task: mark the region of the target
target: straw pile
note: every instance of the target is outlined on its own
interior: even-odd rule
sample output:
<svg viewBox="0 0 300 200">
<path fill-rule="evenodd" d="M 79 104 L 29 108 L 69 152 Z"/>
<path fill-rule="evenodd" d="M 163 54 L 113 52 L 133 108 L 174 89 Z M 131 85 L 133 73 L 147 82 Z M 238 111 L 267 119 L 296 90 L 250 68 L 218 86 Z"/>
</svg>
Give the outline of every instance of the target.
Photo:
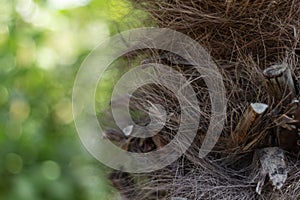
<svg viewBox="0 0 300 200">
<path fill-rule="evenodd" d="M 300 71 L 298 60 L 300 53 L 300 0 L 283 1 L 271 0 L 232 0 L 228 1 L 198 0 L 132 0 L 137 10 L 141 9 L 149 13 L 155 23 L 160 27 L 173 29 L 186 34 L 197 41 L 210 52 L 211 56 L 218 65 L 223 76 L 227 94 L 228 103 L 226 123 L 221 136 L 213 151 L 204 159 L 198 159 L 198 153 L 210 121 L 210 98 L 204 81 L 198 78 L 199 74 L 192 67 L 184 65 L 171 63 L 167 60 L 161 59 L 156 62 L 167 63 L 190 79 L 193 87 L 197 94 L 203 118 L 200 123 L 197 137 L 187 152 L 179 159 L 166 168 L 147 174 L 131 174 L 115 171 L 110 176 L 114 186 L 119 189 L 125 199 L 149 200 L 179 197 L 189 199 L 279 199 L 283 200 L 300 199 L 300 175 L 299 146 L 285 146 L 280 146 L 277 132 L 281 115 L 293 116 L 286 111 L 292 101 L 286 101 L 287 95 L 283 96 L 281 100 L 276 101 L 269 91 L 267 83 L 263 75 L 263 70 L 275 64 L 288 63 L 295 85 L 295 100 L 299 95 L 298 90 Z M 163 87 L 156 85 L 149 85 L 138 89 L 131 100 L 131 109 L 146 113 L 147 102 L 162 104 L 172 116 L 162 130 L 154 137 L 143 140 L 135 138 L 122 138 L 115 139 L 118 144 L 128 151 L 139 152 L 148 152 L 162 147 L 172 139 L 175 134 L 180 122 L 180 109 L 178 101 L 170 91 Z M 257 149 L 278 146 L 285 151 L 285 159 L 288 175 L 283 187 L 279 190 L 274 190 L 268 177 L 259 195 L 256 190 L 261 166 L 257 157 Z M 247 134 L 241 139 L 239 135 L 233 134 L 250 104 L 258 102 L 268 105 L 267 111 L 247 130 Z M 135 119 L 138 124 L 148 124 L 149 116 L 141 114 Z M 113 134 L 115 130 L 108 129 L 106 135 Z M 296 122 L 296 129 L 300 128 Z M 149 52 L 148 57 L 153 57 Z"/>
</svg>

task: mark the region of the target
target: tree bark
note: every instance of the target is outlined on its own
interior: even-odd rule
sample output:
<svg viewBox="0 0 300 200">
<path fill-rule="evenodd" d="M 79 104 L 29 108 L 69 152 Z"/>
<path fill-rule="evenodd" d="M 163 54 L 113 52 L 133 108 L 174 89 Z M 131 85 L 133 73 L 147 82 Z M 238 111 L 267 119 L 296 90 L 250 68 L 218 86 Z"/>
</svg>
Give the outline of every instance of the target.
<svg viewBox="0 0 300 200">
<path fill-rule="evenodd" d="M 289 102 L 295 97 L 296 93 L 294 82 L 293 80 L 291 71 L 289 67 L 286 63 L 283 63 L 279 65 L 274 65 L 264 70 L 263 73 L 264 77 L 266 78 L 267 84 L 270 94 L 271 97 L 274 97 L 276 103 L 280 101 L 284 98 L 287 98 L 284 100 Z"/>
</svg>

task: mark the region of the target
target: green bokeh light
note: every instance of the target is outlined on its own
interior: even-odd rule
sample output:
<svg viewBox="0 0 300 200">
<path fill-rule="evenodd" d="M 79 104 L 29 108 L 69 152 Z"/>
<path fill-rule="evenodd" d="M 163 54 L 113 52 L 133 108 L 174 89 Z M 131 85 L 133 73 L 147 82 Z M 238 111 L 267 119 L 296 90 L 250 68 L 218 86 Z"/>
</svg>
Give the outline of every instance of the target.
<svg viewBox="0 0 300 200">
<path fill-rule="evenodd" d="M 101 0 L 97 1 L 83 0 L 68 0 L 64 1 L 56 0 L 0 0 L 0 177 L 0 199 L 11 200 L 25 199 L 36 200 L 44 199 L 67 200 L 102 200 L 116 199 L 115 192 L 109 184 L 106 178 L 107 169 L 91 157 L 81 145 L 73 124 L 71 98 L 73 84 L 77 70 L 84 59 L 93 48 L 109 36 L 118 32 L 141 24 L 133 11 L 131 5 L 125 0 Z M 102 93 L 97 95 L 95 103 L 100 105 L 102 111 L 108 104 L 108 100 L 114 81 L 110 80 L 119 76 L 120 72 L 114 69 L 107 73 L 107 78 L 100 87 Z"/>
</svg>

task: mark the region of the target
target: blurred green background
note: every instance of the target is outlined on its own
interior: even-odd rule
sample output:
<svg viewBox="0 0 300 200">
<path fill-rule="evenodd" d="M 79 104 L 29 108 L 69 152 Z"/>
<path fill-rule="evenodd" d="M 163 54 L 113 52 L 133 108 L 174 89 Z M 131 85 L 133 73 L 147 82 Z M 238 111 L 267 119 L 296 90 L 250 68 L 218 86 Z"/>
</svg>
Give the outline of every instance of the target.
<svg viewBox="0 0 300 200">
<path fill-rule="evenodd" d="M 124 0 L 0 0 L 0 176 L 0 200 L 38 200 L 42 199 L 65 200 L 94 200 L 117 199 L 117 195 L 106 179 L 107 168 L 91 157 L 81 145 L 74 126 L 72 115 L 72 89 L 76 73 L 85 57 L 99 42 L 120 31 L 142 25 L 141 13 L 133 8 L 131 4 Z M 108 102 L 104 101 L 112 86 L 108 80 L 102 87 L 103 91 L 101 95 L 97 95 L 96 103 L 105 107 Z M 112 71 L 111 76 L 119 71 Z"/>
</svg>

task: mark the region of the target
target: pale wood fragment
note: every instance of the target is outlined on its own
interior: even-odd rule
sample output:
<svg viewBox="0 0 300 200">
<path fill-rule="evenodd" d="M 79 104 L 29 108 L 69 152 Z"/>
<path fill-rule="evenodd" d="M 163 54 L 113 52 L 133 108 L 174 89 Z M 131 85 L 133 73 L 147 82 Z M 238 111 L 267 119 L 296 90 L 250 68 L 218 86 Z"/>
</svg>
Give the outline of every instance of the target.
<svg viewBox="0 0 300 200">
<path fill-rule="evenodd" d="M 287 167 L 285 161 L 285 157 L 284 152 L 281 148 L 277 147 L 269 147 L 267 148 L 261 149 L 256 151 L 257 154 L 260 162 L 260 169 L 259 180 L 257 184 L 256 191 L 259 194 L 261 194 L 262 189 L 264 185 L 266 176 L 268 175 L 271 182 L 275 189 L 276 189 L 280 190 L 284 184 L 287 178 Z"/>
<path fill-rule="evenodd" d="M 122 130 L 124 134 L 126 137 L 130 136 L 133 130 L 134 125 L 133 127 L 133 125 L 130 125 L 126 127 Z"/>
<path fill-rule="evenodd" d="M 172 197 L 171 200 L 187 200 L 187 198 L 179 197 Z"/>
</svg>

